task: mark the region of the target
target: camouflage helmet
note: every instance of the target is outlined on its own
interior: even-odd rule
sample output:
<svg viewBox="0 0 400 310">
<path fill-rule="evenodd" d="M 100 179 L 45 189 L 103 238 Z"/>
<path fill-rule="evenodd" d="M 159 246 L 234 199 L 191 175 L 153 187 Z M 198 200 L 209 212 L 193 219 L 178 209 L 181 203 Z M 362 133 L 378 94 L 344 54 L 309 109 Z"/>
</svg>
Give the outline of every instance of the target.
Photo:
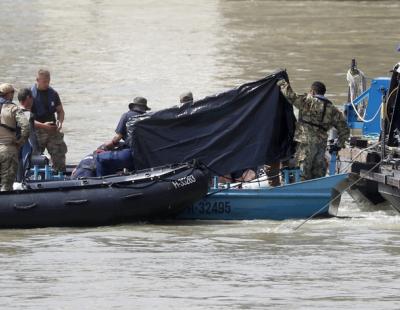
<svg viewBox="0 0 400 310">
<path fill-rule="evenodd" d="M 15 91 L 14 87 L 11 84 L 7 83 L 2 83 L 4 84 L 0 84 L 0 96 L 3 96 L 7 94 Z"/>
</svg>

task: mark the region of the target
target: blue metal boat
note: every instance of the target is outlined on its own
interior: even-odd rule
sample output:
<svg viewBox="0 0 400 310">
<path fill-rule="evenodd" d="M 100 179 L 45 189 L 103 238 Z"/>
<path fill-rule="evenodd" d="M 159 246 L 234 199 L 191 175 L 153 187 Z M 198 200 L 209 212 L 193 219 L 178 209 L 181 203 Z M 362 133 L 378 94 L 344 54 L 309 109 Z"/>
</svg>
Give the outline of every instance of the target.
<svg viewBox="0 0 400 310">
<path fill-rule="evenodd" d="M 367 210 L 385 210 L 390 208 L 384 198 L 379 191 L 377 182 L 372 179 L 362 176 L 362 171 L 374 172 L 378 172 L 380 163 L 382 158 L 381 150 L 384 149 L 381 137 L 386 134 L 380 130 L 385 127 L 385 118 L 391 119 L 389 116 L 384 117 L 388 110 L 386 102 L 394 99 L 396 94 L 390 88 L 392 77 L 376 77 L 371 80 L 369 88 L 354 98 L 350 94 L 351 85 L 349 82 L 349 102 L 344 105 L 344 112 L 347 118 L 347 122 L 351 131 L 350 148 L 342 149 L 339 154 L 342 164 L 339 165 L 339 171 L 342 172 L 350 173 L 349 178 L 354 185 L 347 189 L 347 191 L 360 208 Z M 348 76 L 355 65 L 355 60 L 353 60 Z"/>
<path fill-rule="evenodd" d="M 186 209 L 178 215 L 178 219 L 192 220 L 196 219 L 207 220 L 244 220 L 267 219 L 274 220 L 297 219 L 302 219 L 311 217 L 324 217 L 336 215 L 340 200 L 340 194 L 347 184 L 347 180 L 348 174 L 339 174 L 331 176 L 284 185 L 277 187 L 241 188 L 236 188 L 232 187 L 220 189 L 215 186 L 209 190 L 208 194 L 202 199 Z"/>
</svg>

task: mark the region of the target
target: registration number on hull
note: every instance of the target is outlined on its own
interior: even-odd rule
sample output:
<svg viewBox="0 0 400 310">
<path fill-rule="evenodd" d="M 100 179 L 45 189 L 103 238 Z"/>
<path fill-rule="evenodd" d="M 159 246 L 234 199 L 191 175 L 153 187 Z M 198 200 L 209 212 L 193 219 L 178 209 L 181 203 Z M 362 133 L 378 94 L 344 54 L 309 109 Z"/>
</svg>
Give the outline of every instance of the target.
<svg viewBox="0 0 400 310">
<path fill-rule="evenodd" d="M 175 189 L 181 188 L 187 186 L 196 182 L 196 179 L 194 175 L 190 175 L 183 177 L 176 180 L 172 181 L 172 185 L 176 188 Z"/>
<path fill-rule="evenodd" d="M 204 214 L 229 214 L 231 211 L 231 205 L 229 201 L 217 201 L 213 202 L 207 201 L 200 201 L 187 209 L 187 212 L 191 213 Z"/>
</svg>

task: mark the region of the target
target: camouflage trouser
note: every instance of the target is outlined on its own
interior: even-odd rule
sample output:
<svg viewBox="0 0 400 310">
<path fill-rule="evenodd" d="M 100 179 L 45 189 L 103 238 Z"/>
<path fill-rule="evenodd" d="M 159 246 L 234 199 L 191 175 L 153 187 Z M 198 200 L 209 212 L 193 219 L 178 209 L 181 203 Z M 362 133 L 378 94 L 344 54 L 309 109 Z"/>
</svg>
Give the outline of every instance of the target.
<svg viewBox="0 0 400 310">
<path fill-rule="evenodd" d="M 325 176 L 327 167 L 326 166 L 325 154 L 326 150 L 326 142 L 320 143 L 316 142 L 314 143 L 304 143 L 298 144 L 295 156 L 297 165 L 299 166 L 302 171 L 302 180 L 308 180 Z"/>
<path fill-rule="evenodd" d="M 1 187 L 1 191 L 8 191 L 13 190 L 13 185 L 16 175 L 18 167 L 18 152 L 16 146 L 12 145 L 0 145 L 0 169 Z"/>
<path fill-rule="evenodd" d="M 59 171 L 65 172 L 66 168 L 66 159 L 67 147 L 64 141 L 64 134 L 61 132 L 49 133 L 48 131 L 41 129 L 37 129 L 36 132 L 37 140 L 40 152 L 43 153 L 46 148 L 49 154 L 50 154 L 53 167 L 54 170 Z"/>
</svg>

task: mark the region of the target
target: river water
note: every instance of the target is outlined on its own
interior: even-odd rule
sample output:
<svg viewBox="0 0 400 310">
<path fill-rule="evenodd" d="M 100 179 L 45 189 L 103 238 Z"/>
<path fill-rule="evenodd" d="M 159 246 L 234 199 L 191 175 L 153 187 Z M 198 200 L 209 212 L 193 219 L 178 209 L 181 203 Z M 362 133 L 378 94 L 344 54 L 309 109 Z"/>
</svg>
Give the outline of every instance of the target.
<svg viewBox="0 0 400 310">
<path fill-rule="evenodd" d="M 278 68 L 287 68 L 294 90 L 306 92 L 312 80 L 321 80 L 326 83 L 329 97 L 340 105 L 347 97 L 345 75 L 351 59 L 356 58 L 360 67 L 368 77 L 385 76 L 399 59 L 396 47 L 400 41 L 398 16 L 400 3 L 396 1 L 182 1 L 76 0 L 62 1 L 40 0 L 2 0 L 0 27 L 0 80 L 21 87 L 32 85 L 38 68 L 45 67 L 52 71 L 52 84 L 59 92 L 66 111 L 64 130 L 69 149 L 68 162 L 75 162 L 111 137 L 120 116 L 135 96 L 145 96 L 153 110 L 175 105 L 181 92 L 191 90 L 197 99 L 264 76 Z M 341 218 L 309 221 L 299 229 L 294 229 L 303 221 L 282 221 L 196 222 L 151 224 L 145 223 L 86 229 L 54 228 L 26 230 L 2 230 L 0 234 L 0 309 L 349 309 L 400 309 L 400 216 L 384 211 L 362 211 L 345 195 L 340 210 Z"/>
</svg>

